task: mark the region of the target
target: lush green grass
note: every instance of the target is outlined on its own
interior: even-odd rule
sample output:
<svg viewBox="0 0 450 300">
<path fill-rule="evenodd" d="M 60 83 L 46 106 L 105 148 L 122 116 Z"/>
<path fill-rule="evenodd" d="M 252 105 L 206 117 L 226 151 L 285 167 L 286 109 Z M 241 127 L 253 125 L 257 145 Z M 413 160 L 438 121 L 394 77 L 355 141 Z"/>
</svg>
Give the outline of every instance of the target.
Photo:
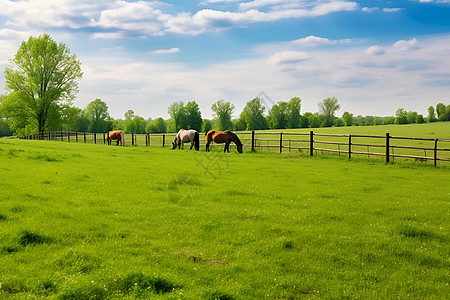
<svg viewBox="0 0 450 300">
<path fill-rule="evenodd" d="M 9 140 L 1 139 L 0 145 L 0 298 L 23 299 L 43 298 L 72 299 L 120 299 L 124 298 L 189 299 L 299 299 L 307 298 L 446 299 L 449 293 L 449 226 L 450 174 L 448 166 L 435 168 L 414 163 L 389 165 L 369 160 L 352 161 L 323 157 L 308 158 L 264 152 L 225 155 L 218 149 L 210 153 L 154 147 L 125 147 L 40 141 Z"/>
</svg>

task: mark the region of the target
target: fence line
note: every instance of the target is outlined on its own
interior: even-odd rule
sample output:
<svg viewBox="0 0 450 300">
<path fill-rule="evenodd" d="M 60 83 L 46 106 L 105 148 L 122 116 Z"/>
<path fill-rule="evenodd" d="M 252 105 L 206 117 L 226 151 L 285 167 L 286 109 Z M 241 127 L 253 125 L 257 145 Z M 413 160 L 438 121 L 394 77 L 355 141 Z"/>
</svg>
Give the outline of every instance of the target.
<svg viewBox="0 0 450 300">
<path fill-rule="evenodd" d="M 307 133 L 277 132 L 237 132 L 245 147 L 250 147 L 252 151 L 264 149 L 281 153 L 294 150 L 302 152 L 304 151 L 311 156 L 318 152 L 327 152 L 346 156 L 350 159 L 355 155 L 384 157 L 386 164 L 397 158 L 401 159 L 406 158 L 424 161 L 432 161 L 437 167 L 437 161 L 450 162 L 450 139 L 405 137 L 392 136 L 388 133 L 384 136 L 369 135 L 325 134 L 311 132 Z M 58 141 L 107 144 L 106 133 L 94 133 L 59 131 L 48 131 L 27 136 L 23 139 L 54 140 Z M 125 134 L 126 145 L 136 145 L 171 147 L 171 140 L 175 138 L 176 133 L 165 133 L 161 134 Z M 200 140 L 202 144 L 206 143 L 205 134 L 200 134 Z"/>
</svg>

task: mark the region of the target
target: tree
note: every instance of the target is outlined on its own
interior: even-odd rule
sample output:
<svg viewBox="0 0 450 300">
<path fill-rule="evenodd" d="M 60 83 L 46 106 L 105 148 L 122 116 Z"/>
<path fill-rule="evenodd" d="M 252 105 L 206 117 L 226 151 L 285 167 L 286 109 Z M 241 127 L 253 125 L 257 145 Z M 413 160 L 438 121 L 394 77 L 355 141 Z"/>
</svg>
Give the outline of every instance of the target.
<svg viewBox="0 0 450 300">
<path fill-rule="evenodd" d="M 194 129 L 198 131 L 201 131 L 202 127 L 202 119 L 200 110 L 198 104 L 194 101 L 190 102 L 188 102 L 185 107 L 188 126 L 189 129 Z"/>
<path fill-rule="evenodd" d="M 397 108 L 396 115 L 395 124 L 407 124 L 408 122 L 408 114 L 405 109 L 401 108 L 399 108 L 398 110 Z"/>
<path fill-rule="evenodd" d="M 328 127 L 332 126 L 333 125 L 336 111 L 340 109 L 341 105 L 339 104 L 338 103 L 338 99 L 335 97 L 329 98 L 329 97 L 325 99 L 320 103 L 319 104 L 319 114 L 320 114 L 324 117 L 323 126 Z"/>
<path fill-rule="evenodd" d="M 323 125 L 324 119 L 323 115 L 319 115 L 318 113 L 313 113 L 315 114 L 308 114 L 308 121 L 310 128 L 317 128 L 321 126 L 322 123 Z"/>
<path fill-rule="evenodd" d="M 413 111 L 408 111 L 407 114 L 408 124 L 416 123 L 416 120 L 418 113 Z"/>
<path fill-rule="evenodd" d="M 139 116 L 134 116 L 131 120 L 127 120 L 125 126 L 124 132 L 127 133 L 134 134 L 138 134 L 145 133 L 146 123 L 144 118 Z"/>
<path fill-rule="evenodd" d="M 11 131 L 7 122 L 1 118 L 0 119 L 0 137 L 7 136 L 13 135 L 12 134 L 13 132 Z"/>
<path fill-rule="evenodd" d="M 214 127 L 218 130 L 231 130 L 233 129 L 233 125 L 231 119 L 231 117 L 234 111 L 235 107 L 233 104 L 222 99 L 213 104 L 211 108 L 214 113 Z"/>
<path fill-rule="evenodd" d="M 300 117 L 301 103 L 301 99 L 298 97 L 294 97 L 290 99 L 291 100 L 287 103 L 286 112 L 286 117 L 287 127 L 290 128 L 296 128 L 300 127 Z"/>
<path fill-rule="evenodd" d="M 418 114 L 416 117 L 415 123 L 420 124 L 425 123 L 425 120 L 422 114 Z"/>
<path fill-rule="evenodd" d="M 125 116 L 125 120 L 132 120 L 134 118 L 135 114 L 133 110 L 129 110 L 123 115 Z"/>
<path fill-rule="evenodd" d="M 181 101 L 177 102 L 175 102 L 171 105 L 169 106 L 168 111 L 169 114 L 173 120 L 174 124 L 174 131 L 178 132 L 181 128 L 187 129 L 188 121 L 186 112 L 186 108 L 184 107 L 184 103 Z"/>
<path fill-rule="evenodd" d="M 146 132 L 149 133 L 165 133 L 167 129 L 165 120 L 162 118 L 160 117 L 155 120 L 150 122 L 149 121 L 146 127 Z"/>
<path fill-rule="evenodd" d="M 212 130 L 213 126 L 213 122 L 212 121 L 207 119 L 203 119 L 202 124 L 202 132 L 206 132 L 205 133 L 211 130 Z"/>
<path fill-rule="evenodd" d="M 18 125 L 41 132 L 59 126 L 64 105 L 71 105 L 78 90 L 78 82 L 82 77 L 81 64 L 76 55 L 72 55 L 64 43 L 56 43 L 49 35 L 45 34 L 36 38 L 32 37 L 22 43 L 14 57 L 10 60 L 11 64 L 5 70 L 5 89 L 10 93 L 2 102 L 2 107 L 7 118 L 12 120 L 13 125 Z M 15 130 L 20 129 L 15 126 Z"/>
<path fill-rule="evenodd" d="M 268 129 L 267 125 L 266 120 L 263 114 L 264 114 L 265 108 L 260 98 L 255 98 L 247 102 L 239 118 L 245 122 L 246 126 L 246 130 L 251 130 Z"/>
<path fill-rule="evenodd" d="M 428 109 L 428 113 L 427 122 L 434 122 L 436 121 L 435 110 L 433 106 L 429 106 Z"/>
<path fill-rule="evenodd" d="M 106 132 L 106 121 L 109 117 L 108 107 L 106 103 L 100 99 L 97 98 L 91 102 L 86 106 L 85 115 L 89 119 L 90 123 L 89 128 L 89 132 Z"/>
<path fill-rule="evenodd" d="M 442 103 L 438 103 L 436 106 L 436 110 L 437 116 L 439 121 L 444 121 L 446 113 L 446 108 L 444 104 Z"/>
<path fill-rule="evenodd" d="M 344 112 L 342 116 L 342 118 L 344 122 L 345 126 L 352 126 L 353 124 L 353 114 L 352 114 L 348 112 Z"/>
<path fill-rule="evenodd" d="M 286 115 L 287 107 L 287 103 L 285 102 L 281 102 L 281 101 L 277 104 L 273 105 L 271 109 L 269 110 L 268 115 L 268 122 L 267 122 L 270 129 L 285 129 L 287 125 Z"/>
</svg>

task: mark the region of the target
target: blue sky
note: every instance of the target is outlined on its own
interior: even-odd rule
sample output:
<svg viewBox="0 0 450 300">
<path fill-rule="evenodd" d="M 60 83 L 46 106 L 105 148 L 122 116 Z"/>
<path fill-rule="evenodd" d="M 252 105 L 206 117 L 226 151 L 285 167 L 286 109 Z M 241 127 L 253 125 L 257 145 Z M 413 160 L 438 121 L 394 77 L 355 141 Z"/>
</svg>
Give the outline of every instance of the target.
<svg viewBox="0 0 450 300">
<path fill-rule="evenodd" d="M 426 115 L 428 106 L 442 102 L 450 104 L 450 0 L 361 1 L 249 0 L 157 1 L 28 0 L 0 0 L 0 69 L 4 70 L 24 39 L 49 33 L 56 41 L 65 43 L 81 60 L 84 74 L 74 105 L 83 108 L 92 100 L 99 98 L 106 102 L 113 117 L 121 119 L 128 109 L 145 118 L 168 117 L 167 107 L 175 101 L 198 101 L 204 117 L 211 118 L 211 105 L 219 99 L 230 101 L 237 107 L 234 117 L 238 116 L 247 101 L 261 95 L 267 108 L 279 101 L 287 101 L 294 96 L 302 98 L 302 113 L 318 111 L 318 103 L 327 97 L 337 97 L 342 107 L 338 114 L 348 111 L 356 115 L 394 115 L 397 108 L 416 111 Z M 0 74 L 0 93 L 4 93 L 4 77 Z"/>
</svg>

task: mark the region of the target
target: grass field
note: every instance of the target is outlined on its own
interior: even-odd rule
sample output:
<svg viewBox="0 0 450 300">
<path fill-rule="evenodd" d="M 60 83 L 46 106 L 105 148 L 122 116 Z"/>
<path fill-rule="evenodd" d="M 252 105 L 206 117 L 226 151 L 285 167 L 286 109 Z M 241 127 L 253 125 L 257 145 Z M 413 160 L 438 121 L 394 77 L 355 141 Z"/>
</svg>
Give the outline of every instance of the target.
<svg viewBox="0 0 450 300">
<path fill-rule="evenodd" d="M 167 299 L 336 299 L 340 298 L 385 299 L 446 299 L 449 293 L 450 243 L 449 229 L 450 169 L 445 166 L 436 168 L 414 163 L 388 165 L 372 160 L 349 160 L 321 156 L 312 158 L 267 152 L 222 154 L 219 148 L 210 153 L 154 147 L 121 147 L 87 144 L 0 139 L 0 299 L 124 299 L 144 298 Z"/>
</svg>

